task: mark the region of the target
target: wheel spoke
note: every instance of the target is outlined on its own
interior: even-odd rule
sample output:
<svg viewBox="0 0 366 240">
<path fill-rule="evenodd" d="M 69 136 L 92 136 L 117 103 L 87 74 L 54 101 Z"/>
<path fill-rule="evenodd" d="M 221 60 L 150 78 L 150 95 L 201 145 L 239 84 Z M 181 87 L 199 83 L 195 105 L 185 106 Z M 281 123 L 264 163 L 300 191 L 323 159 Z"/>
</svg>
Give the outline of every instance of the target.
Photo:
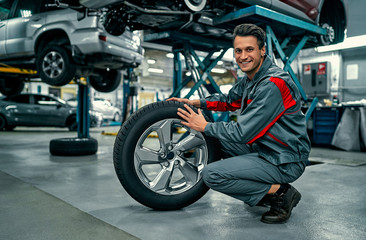
<svg viewBox="0 0 366 240">
<path fill-rule="evenodd" d="M 186 151 L 196 148 L 198 148 L 203 145 L 206 144 L 205 140 L 198 135 L 193 133 L 190 133 L 187 137 L 183 139 L 176 145 L 175 150 L 179 150 L 183 152 Z"/>
<path fill-rule="evenodd" d="M 196 183 L 198 179 L 199 169 L 199 168 L 182 159 L 180 159 L 180 163 L 179 168 L 181 172 L 184 176 L 187 182 L 192 184 Z"/>
<path fill-rule="evenodd" d="M 152 182 L 150 182 L 151 189 L 154 191 L 165 191 L 165 190 L 169 185 L 170 181 L 173 171 L 173 164 L 169 164 L 171 165 L 167 168 L 162 168 L 162 169 Z"/>
<path fill-rule="evenodd" d="M 171 143 L 172 129 L 171 130 L 172 121 L 174 120 L 165 120 L 167 121 L 163 121 L 162 123 L 156 131 L 157 131 L 158 136 L 161 148 L 164 149 L 166 148 L 164 147 Z"/>
<path fill-rule="evenodd" d="M 141 148 L 136 148 L 135 153 L 135 155 L 138 160 L 142 165 L 147 164 L 156 164 L 160 162 L 159 160 L 159 156 L 157 152 L 150 149 L 148 149 L 143 147 Z"/>
</svg>

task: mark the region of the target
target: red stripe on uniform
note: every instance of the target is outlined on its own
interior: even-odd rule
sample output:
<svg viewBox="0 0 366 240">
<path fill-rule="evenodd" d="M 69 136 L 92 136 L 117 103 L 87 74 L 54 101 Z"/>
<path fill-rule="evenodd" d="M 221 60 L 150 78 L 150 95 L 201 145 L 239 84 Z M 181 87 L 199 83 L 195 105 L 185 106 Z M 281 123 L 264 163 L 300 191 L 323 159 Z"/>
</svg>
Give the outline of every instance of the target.
<svg viewBox="0 0 366 240">
<path fill-rule="evenodd" d="M 241 108 L 241 99 L 239 99 L 230 104 L 225 102 L 215 101 L 206 101 L 207 107 L 208 110 L 221 111 L 234 111 Z"/>
<path fill-rule="evenodd" d="M 289 89 L 286 84 L 286 83 L 283 79 L 279 78 L 271 77 L 269 80 L 275 84 L 279 89 L 281 94 L 283 103 L 285 110 L 283 111 L 270 123 L 258 134 L 251 140 L 247 143 L 249 144 L 253 143 L 256 140 L 261 137 L 267 132 L 269 128 L 273 126 L 276 121 L 283 115 L 285 111 L 295 105 L 296 105 L 296 101 L 293 98 Z"/>
<path fill-rule="evenodd" d="M 272 82 L 276 84 L 276 85 L 279 89 L 280 90 L 284 106 L 286 110 L 290 108 L 295 105 L 296 105 L 296 101 L 293 98 L 289 89 L 286 84 L 287 83 L 283 80 L 284 79 L 271 77 L 270 80 Z"/>
<path fill-rule="evenodd" d="M 267 132 L 266 134 L 279 143 L 287 147 L 288 147 L 288 145 L 284 143 L 273 135 L 271 133 Z"/>
</svg>

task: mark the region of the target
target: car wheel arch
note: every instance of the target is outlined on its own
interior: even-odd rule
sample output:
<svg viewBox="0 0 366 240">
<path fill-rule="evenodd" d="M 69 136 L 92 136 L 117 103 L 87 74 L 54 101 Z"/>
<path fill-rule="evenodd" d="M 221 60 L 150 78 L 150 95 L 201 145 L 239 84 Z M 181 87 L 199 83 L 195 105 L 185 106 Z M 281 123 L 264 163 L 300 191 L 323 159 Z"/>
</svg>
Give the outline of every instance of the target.
<svg viewBox="0 0 366 240">
<path fill-rule="evenodd" d="M 38 54 L 41 50 L 45 48 L 46 45 L 56 44 L 60 46 L 71 45 L 71 42 L 66 32 L 62 29 L 54 29 L 47 31 L 38 36 L 37 40 L 35 42 L 35 53 Z"/>
</svg>

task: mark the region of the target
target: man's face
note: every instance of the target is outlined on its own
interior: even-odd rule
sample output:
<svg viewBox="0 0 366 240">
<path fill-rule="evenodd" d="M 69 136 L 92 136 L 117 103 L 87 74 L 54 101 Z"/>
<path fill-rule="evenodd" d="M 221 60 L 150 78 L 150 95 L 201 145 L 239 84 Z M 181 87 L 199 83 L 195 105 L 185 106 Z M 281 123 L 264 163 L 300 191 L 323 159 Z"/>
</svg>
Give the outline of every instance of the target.
<svg viewBox="0 0 366 240">
<path fill-rule="evenodd" d="M 253 36 L 236 36 L 234 40 L 234 47 L 235 59 L 241 70 L 248 75 L 249 79 L 253 79 L 254 75 L 259 69 L 263 61 L 263 57 L 265 53 L 265 47 L 259 49 L 257 38 Z"/>
</svg>

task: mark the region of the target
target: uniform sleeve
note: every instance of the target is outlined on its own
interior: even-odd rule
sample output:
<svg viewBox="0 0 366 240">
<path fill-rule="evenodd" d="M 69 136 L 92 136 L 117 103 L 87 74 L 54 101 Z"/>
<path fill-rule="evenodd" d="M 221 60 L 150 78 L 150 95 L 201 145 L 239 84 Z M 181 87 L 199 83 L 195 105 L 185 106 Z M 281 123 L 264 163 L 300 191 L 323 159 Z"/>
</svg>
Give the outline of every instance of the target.
<svg viewBox="0 0 366 240">
<path fill-rule="evenodd" d="M 200 100 L 201 106 L 201 108 L 204 108 L 208 110 L 215 111 L 234 111 L 241 108 L 242 99 L 241 97 L 243 93 L 242 84 L 238 83 L 233 86 L 233 87 L 226 96 L 226 94 L 214 94 L 206 98 Z"/>
<path fill-rule="evenodd" d="M 268 130 L 284 113 L 288 109 L 295 105 L 296 103 L 291 94 L 289 89 L 284 81 L 278 78 L 270 78 L 270 80 L 263 83 L 258 88 L 252 99 L 248 99 L 248 106 L 238 117 L 237 123 L 233 121 L 229 122 L 220 122 L 208 123 L 204 131 L 205 134 L 211 136 L 227 141 L 237 142 L 250 144 L 265 134 Z"/>
</svg>

